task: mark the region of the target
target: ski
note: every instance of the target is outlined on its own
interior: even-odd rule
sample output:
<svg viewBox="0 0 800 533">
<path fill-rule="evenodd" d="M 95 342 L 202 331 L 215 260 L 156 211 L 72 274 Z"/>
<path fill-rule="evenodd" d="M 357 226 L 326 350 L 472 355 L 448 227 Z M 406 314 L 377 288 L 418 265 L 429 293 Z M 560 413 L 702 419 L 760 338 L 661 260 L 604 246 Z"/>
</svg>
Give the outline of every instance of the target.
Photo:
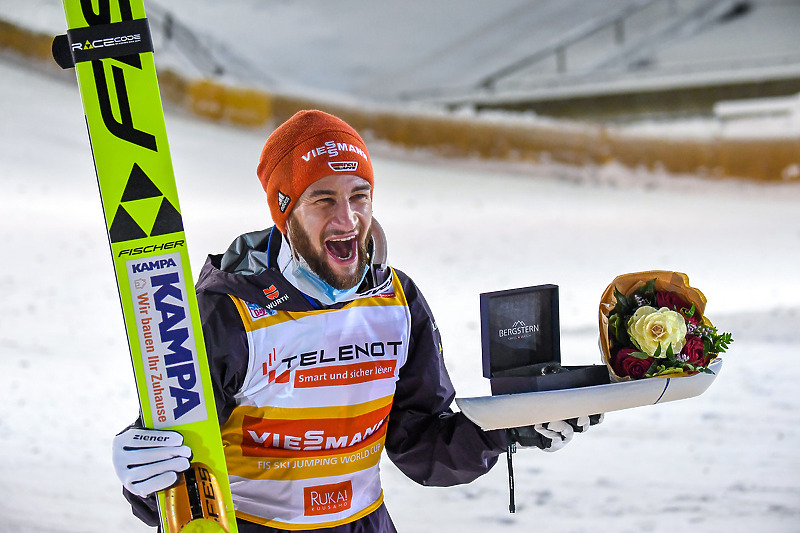
<svg viewBox="0 0 800 533">
<path fill-rule="evenodd" d="M 148 24 L 142 0 L 62 0 L 68 27 L 67 34 L 54 38 L 53 55 L 60 67 L 75 69 L 87 125 L 140 404 L 141 415 L 146 427 L 179 431 L 193 452 L 192 466 L 182 477 L 178 485 L 157 494 L 162 531 L 214 531 L 237 532 L 231 495 L 186 242 L 167 137 Z"/>
</svg>

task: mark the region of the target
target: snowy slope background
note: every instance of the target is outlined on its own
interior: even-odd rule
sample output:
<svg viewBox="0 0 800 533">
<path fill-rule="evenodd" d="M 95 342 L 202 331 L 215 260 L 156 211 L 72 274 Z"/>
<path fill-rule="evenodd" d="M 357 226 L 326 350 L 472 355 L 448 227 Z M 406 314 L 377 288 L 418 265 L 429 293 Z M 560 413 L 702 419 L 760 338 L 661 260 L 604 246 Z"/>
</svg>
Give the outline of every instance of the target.
<svg viewBox="0 0 800 533">
<path fill-rule="evenodd" d="M 417 280 L 433 309 L 443 335 L 448 366 L 459 396 L 488 394 L 488 383 L 481 377 L 478 293 L 544 283 L 560 285 L 563 361 L 568 364 L 598 363 L 596 312 L 599 295 L 617 273 L 657 268 L 683 271 L 709 297 L 708 313 L 717 326 L 736 337 L 719 378 L 703 396 L 692 400 L 607 414 L 605 422 L 554 455 L 527 449 L 515 455 L 518 514 L 508 515 L 505 465 L 470 485 L 445 489 L 417 487 L 384 460 L 386 502 L 400 532 L 511 531 L 532 528 L 563 532 L 702 532 L 800 531 L 800 409 L 796 383 L 800 375 L 800 189 L 797 184 L 768 186 L 641 174 L 613 166 L 581 169 L 552 166 L 502 166 L 469 161 L 442 160 L 370 144 L 376 173 L 375 212 L 390 238 L 390 260 Z M 4 306 L 0 327 L 0 532 L 149 531 L 130 514 L 112 469 L 109 452 L 112 435 L 135 418 L 138 408 L 79 97 L 76 87 L 0 57 L 0 177 L 3 212 L 0 284 Z M 253 170 L 268 129 L 245 130 L 213 125 L 168 110 L 167 124 L 194 273 L 198 273 L 207 252 L 220 253 L 237 234 L 269 225 L 263 194 Z M 46 21 L 45 12 L 54 13 L 49 31 L 64 31 L 58 3 L 33 0 L 24 3 L 0 1 L 0 13 Z"/>
</svg>

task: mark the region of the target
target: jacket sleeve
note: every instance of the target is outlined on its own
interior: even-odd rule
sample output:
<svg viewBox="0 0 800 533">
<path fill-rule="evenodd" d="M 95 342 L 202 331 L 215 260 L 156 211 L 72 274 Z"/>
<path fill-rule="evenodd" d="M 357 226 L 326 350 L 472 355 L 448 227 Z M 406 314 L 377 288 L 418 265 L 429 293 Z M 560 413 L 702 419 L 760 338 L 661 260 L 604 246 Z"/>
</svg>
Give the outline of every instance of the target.
<svg viewBox="0 0 800 533">
<path fill-rule="evenodd" d="M 454 413 L 450 408 L 455 392 L 444 364 L 440 336 L 428 304 L 413 282 L 401 272 L 394 270 L 400 277 L 411 313 L 411 336 L 407 361 L 401 369 L 387 430 L 386 447 L 388 456 L 403 473 L 421 485 L 448 486 L 470 482 L 487 472 L 497 462 L 497 456 L 505 451 L 507 444 L 505 433 L 500 431 L 483 431 L 461 413 Z"/>
<path fill-rule="evenodd" d="M 231 298 L 225 294 L 200 291 L 198 295 L 198 304 L 214 393 L 217 413 L 220 425 L 225 424 L 235 405 L 235 396 L 242 386 L 247 372 L 249 356 L 248 342 L 241 318 Z"/>
</svg>

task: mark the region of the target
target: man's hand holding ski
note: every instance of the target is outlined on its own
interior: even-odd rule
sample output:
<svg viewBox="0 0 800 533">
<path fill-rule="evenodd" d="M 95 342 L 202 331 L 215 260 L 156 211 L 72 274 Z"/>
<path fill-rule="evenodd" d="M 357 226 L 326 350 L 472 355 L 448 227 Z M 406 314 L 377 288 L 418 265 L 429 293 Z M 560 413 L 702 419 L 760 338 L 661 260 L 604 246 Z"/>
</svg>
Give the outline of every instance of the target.
<svg viewBox="0 0 800 533">
<path fill-rule="evenodd" d="M 112 446 L 112 459 L 117 476 L 128 491 L 143 498 L 173 485 L 178 479 L 178 473 L 188 470 L 192 453 L 191 449 L 183 443 L 183 436 L 175 431 L 145 429 L 130 427 L 115 437 Z"/>
</svg>

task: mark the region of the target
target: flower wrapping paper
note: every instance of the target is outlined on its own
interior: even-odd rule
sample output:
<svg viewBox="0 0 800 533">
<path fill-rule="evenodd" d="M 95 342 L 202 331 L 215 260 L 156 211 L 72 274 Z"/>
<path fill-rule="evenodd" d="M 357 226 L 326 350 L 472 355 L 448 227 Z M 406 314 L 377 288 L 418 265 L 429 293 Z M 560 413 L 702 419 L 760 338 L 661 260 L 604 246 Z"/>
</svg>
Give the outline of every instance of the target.
<svg viewBox="0 0 800 533">
<path fill-rule="evenodd" d="M 712 325 L 704 315 L 707 299 L 700 290 L 690 286 L 688 276 L 683 273 L 670 271 L 654 270 L 619 275 L 611 282 L 602 294 L 599 309 L 599 342 L 603 360 L 608 369 L 611 380 L 617 382 L 631 380 L 629 376 L 619 376 L 614 370 L 611 363 L 611 342 L 609 338 L 609 316 L 616 305 L 615 288 L 624 295 L 630 295 L 651 280 L 655 279 L 655 287 L 657 291 L 663 291 L 675 294 L 687 302 L 694 305 L 696 310 L 703 318 L 703 324 Z M 663 377 L 678 377 L 691 375 L 685 372 L 671 374 Z"/>
</svg>

